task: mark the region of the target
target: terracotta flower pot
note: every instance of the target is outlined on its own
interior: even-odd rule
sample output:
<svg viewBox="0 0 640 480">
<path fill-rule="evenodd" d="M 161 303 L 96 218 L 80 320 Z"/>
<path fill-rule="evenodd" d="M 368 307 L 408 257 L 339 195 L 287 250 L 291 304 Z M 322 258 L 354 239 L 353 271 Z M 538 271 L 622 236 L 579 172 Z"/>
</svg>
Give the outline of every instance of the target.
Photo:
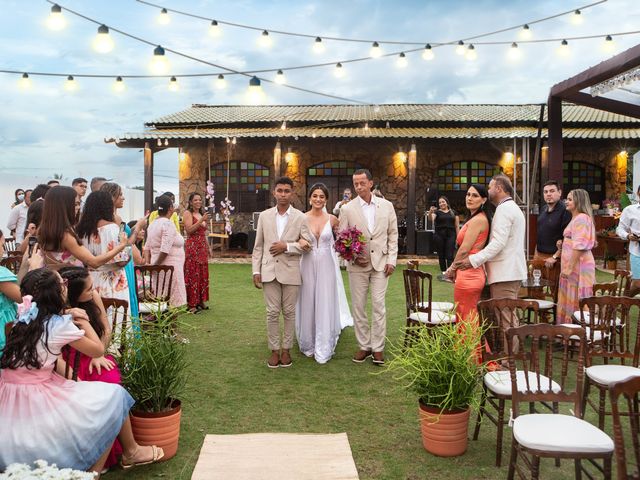
<svg viewBox="0 0 640 480">
<path fill-rule="evenodd" d="M 181 409 L 181 405 L 180 401 L 173 401 L 171 410 L 164 412 L 149 412 L 132 410 L 130 414 L 133 434 L 138 443 L 145 446 L 152 445 L 156 445 L 162 448 L 164 452 L 163 462 L 175 456 L 177 451 L 180 431 Z"/>
<path fill-rule="evenodd" d="M 468 425 L 470 414 L 470 408 L 464 411 L 446 412 L 441 413 L 438 409 L 426 406 L 421 403 L 419 405 L 419 412 L 423 444 L 424 448 L 429 452 L 435 455 L 445 457 L 449 457 L 462 455 L 466 451 L 468 443 Z"/>
</svg>

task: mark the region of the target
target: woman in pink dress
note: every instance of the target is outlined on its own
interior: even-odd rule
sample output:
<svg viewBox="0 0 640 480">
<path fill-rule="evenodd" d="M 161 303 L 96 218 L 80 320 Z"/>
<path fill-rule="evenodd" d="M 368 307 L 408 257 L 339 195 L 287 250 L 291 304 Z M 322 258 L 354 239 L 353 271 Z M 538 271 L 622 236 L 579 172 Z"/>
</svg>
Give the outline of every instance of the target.
<svg viewBox="0 0 640 480">
<path fill-rule="evenodd" d="M 595 261 L 591 250 L 595 245 L 596 237 L 590 198 L 588 192 L 582 189 L 574 189 L 567 195 L 566 208 L 572 215 L 572 219 L 564 231 L 561 256 L 561 270 L 559 284 L 556 323 L 561 324 L 572 323 L 573 313 L 579 309 L 579 299 L 593 296 L 593 286 L 595 282 Z"/>
<path fill-rule="evenodd" d="M 477 312 L 477 305 L 486 282 L 486 275 L 483 267 L 460 270 L 456 270 L 455 266 L 472 254 L 479 252 L 485 245 L 489 234 L 492 215 L 492 209 L 488 199 L 488 194 L 485 186 L 473 184 L 468 188 L 465 199 L 466 206 L 471 215 L 458 234 L 456 240 L 458 250 L 452 266 L 446 272 L 447 276 L 451 277 L 455 276 L 454 297 L 458 322 L 470 321 Z"/>
<path fill-rule="evenodd" d="M 184 239 L 176 230 L 170 218 L 174 211 L 173 203 L 169 197 L 161 196 L 158 200 L 157 205 L 158 216 L 157 220 L 150 224 L 147 231 L 147 239 L 145 244 L 144 251 L 147 261 L 151 265 L 169 265 L 174 267 L 171 288 L 170 305 L 176 307 L 185 305 L 187 301 L 183 267 L 185 262 Z"/>
</svg>

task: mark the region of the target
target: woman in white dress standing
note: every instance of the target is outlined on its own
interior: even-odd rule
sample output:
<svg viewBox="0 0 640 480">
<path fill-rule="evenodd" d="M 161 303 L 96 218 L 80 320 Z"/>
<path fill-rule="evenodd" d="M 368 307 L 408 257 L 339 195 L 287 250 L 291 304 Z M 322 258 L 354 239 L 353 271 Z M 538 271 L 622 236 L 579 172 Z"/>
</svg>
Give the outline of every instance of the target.
<svg viewBox="0 0 640 480">
<path fill-rule="evenodd" d="M 301 267 L 302 285 L 300 289 L 296 310 L 296 331 L 299 348 L 304 355 L 315 358 L 317 362 L 323 364 L 329 361 L 334 353 L 342 328 L 354 324 L 350 314 L 343 283 L 334 248 L 333 230 L 338 227 L 338 219 L 324 210 L 328 199 L 328 189 L 323 183 L 312 185 L 309 196 L 311 210 L 306 213 L 306 220 L 312 237 L 308 239 L 312 247 L 311 251 L 301 257 Z"/>
</svg>

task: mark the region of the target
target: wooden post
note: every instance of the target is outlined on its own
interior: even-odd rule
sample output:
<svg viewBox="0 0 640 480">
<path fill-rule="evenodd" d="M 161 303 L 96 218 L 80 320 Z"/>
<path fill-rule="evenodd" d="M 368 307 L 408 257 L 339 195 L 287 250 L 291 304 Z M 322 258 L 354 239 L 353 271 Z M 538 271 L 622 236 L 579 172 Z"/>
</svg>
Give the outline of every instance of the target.
<svg viewBox="0 0 640 480">
<path fill-rule="evenodd" d="M 145 142 L 144 153 L 144 204 L 145 212 L 150 211 L 152 207 L 154 198 L 153 175 L 153 153 L 149 142 Z"/>
<path fill-rule="evenodd" d="M 416 204 L 416 172 L 417 154 L 415 144 L 412 144 L 408 156 L 408 171 L 407 176 L 408 180 L 407 201 L 407 254 L 416 254 L 415 231 L 415 222 L 416 214 L 415 210 Z"/>
<path fill-rule="evenodd" d="M 276 187 L 275 186 L 275 182 L 281 175 L 281 145 L 279 141 L 275 145 L 273 156 L 274 170 L 274 175 L 272 183 L 272 188 Z"/>
<path fill-rule="evenodd" d="M 558 97 L 550 96 L 548 100 L 548 112 L 549 152 L 548 173 L 547 178 L 557 181 L 560 187 L 563 188 L 563 148 L 562 125 L 562 99 Z"/>
</svg>

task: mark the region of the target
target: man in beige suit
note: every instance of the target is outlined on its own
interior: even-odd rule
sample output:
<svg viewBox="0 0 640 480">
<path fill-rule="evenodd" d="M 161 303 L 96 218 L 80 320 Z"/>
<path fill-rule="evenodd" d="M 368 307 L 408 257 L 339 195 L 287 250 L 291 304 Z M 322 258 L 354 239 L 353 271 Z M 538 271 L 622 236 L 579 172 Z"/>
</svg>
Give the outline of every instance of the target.
<svg viewBox="0 0 640 480">
<path fill-rule="evenodd" d="M 288 367 L 292 364 L 290 350 L 293 345 L 295 322 L 295 310 L 301 278 L 300 271 L 300 255 L 309 248 L 309 244 L 302 236 L 302 232 L 306 227 L 304 222 L 305 216 L 302 212 L 292 207 L 293 183 L 289 177 L 282 177 L 276 181 L 274 192 L 277 206 L 261 212 L 258 220 L 255 244 L 252 255 L 253 281 L 256 288 L 262 288 L 267 310 L 267 327 L 268 343 L 272 353 L 267 363 L 269 368 Z M 284 322 L 283 338 L 281 342 L 279 320 L 282 311 Z"/>
<path fill-rule="evenodd" d="M 361 363 L 373 354 L 373 364 L 384 365 L 384 350 L 386 331 L 386 314 L 385 297 L 389 277 L 395 269 L 398 249 L 398 234 L 396 213 L 391 202 L 372 195 L 373 183 L 371 172 L 365 169 L 359 169 L 353 175 L 353 185 L 358 197 L 341 208 L 340 217 L 340 229 L 355 227 L 362 232 L 366 239 L 366 254 L 357 258 L 354 263 L 347 265 L 351 293 L 355 332 L 359 348 L 353 358 L 354 362 Z M 369 289 L 370 289 L 373 309 L 373 317 L 370 327 L 366 312 L 366 306 Z"/>
</svg>

